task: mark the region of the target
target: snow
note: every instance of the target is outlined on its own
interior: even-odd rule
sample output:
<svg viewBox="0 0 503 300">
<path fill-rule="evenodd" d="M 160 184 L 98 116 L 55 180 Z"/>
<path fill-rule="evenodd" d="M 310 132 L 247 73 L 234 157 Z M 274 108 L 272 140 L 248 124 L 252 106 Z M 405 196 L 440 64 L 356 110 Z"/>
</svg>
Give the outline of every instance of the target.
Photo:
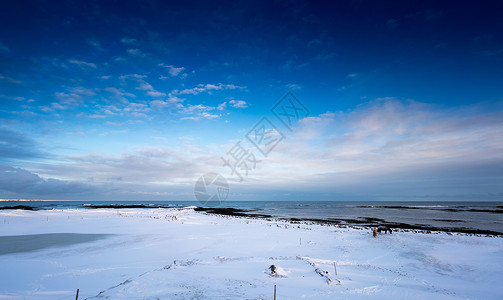
<svg viewBox="0 0 503 300">
<path fill-rule="evenodd" d="M 395 232 L 373 238 L 370 230 L 241 218 L 211 215 L 189 209 L 73 209 L 38 211 L 13 210 L 0 212 L 0 241 L 16 241 L 16 252 L 4 251 L 0 258 L 0 299 L 75 299 L 76 290 L 80 288 L 79 299 L 272 299 L 275 284 L 277 288 L 277 299 L 467 299 L 503 299 L 503 290 L 499 287 L 503 279 L 503 238 L 462 235 L 450 235 L 443 233 L 425 234 L 410 232 Z M 270 265 L 275 265 L 276 273 L 271 273 Z M 49 237 L 51 242 L 40 242 Z M 4 243 L 0 249 L 7 248 Z"/>
</svg>

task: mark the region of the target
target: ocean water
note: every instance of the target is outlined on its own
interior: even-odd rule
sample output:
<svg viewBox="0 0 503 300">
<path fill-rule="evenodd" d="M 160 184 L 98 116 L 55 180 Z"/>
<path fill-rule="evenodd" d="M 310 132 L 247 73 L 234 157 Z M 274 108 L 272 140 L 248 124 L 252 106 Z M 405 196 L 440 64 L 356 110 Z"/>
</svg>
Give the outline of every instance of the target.
<svg viewBox="0 0 503 300">
<path fill-rule="evenodd" d="M 466 202 L 382 201 L 376 202 L 354 201 L 224 201 L 217 208 L 233 208 L 247 210 L 250 215 L 256 214 L 267 215 L 278 218 L 325 221 L 338 224 L 373 226 L 377 224 L 389 224 L 393 227 L 408 228 L 431 228 L 435 230 L 475 232 L 477 231 L 498 233 L 503 235 L 503 202 Z M 176 207 L 201 206 L 197 201 L 154 201 L 150 202 L 118 201 L 0 201 L 0 209 L 19 205 L 41 209 L 84 208 L 91 206 L 124 205 L 136 204 L 148 207 Z"/>
</svg>

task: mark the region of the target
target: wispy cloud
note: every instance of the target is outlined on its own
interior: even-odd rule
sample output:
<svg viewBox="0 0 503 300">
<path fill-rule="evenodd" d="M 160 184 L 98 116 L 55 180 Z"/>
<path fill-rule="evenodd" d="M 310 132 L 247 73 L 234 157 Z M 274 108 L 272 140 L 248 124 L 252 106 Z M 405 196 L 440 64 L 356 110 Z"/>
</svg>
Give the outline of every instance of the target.
<svg viewBox="0 0 503 300">
<path fill-rule="evenodd" d="M 146 75 L 138 74 L 128 74 L 126 75 L 122 75 L 118 77 L 122 80 L 129 79 L 140 79 L 148 77 Z"/>
<path fill-rule="evenodd" d="M 14 84 L 22 84 L 23 82 L 19 80 L 12 78 L 13 77 L 4 76 L 0 74 L 0 80 L 6 81 L 6 82 Z"/>
<path fill-rule="evenodd" d="M 93 90 L 82 87 L 73 87 L 69 88 L 67 92 L 57 92 L 54 94 L 55 102 L 51 102 L 49 106 L 46 105 L 41 107 L 40 109 L 45 112 L 50 112 L 56 110 L 63 110 L 80 106 L 82 106 L 84 102 L 84 98 L 88 98 L 93 96 L 96 94 Z"/>
<path fill-rule="evenodd" d="M 218 110 L 218 109 L 214 107 L 202 105 L 202 104 L 193 105 L 189 104 L 189 105 L 182 107 L 178 112 L 186 116 L 184 116 L 179 119 L 184 120 L 191 120 L 210 119 L 208 120 L 220 118 L 222 116 L 219 114 L 215 114 L 215 113 L 211 111 Z"/>
<path fill-rule="evenodd" d="M 182 78 L 187 76 L 187 74 L 182 72 L 186 69 L 183 67 L 176 67 L 172 65 L 169 65 L 161 64 L 159 65 L 168 69 L 168 73 L 173 77 L 177 77 L 180 75 Z"/>
<path fill-rule="evenodd" d="M 145 56 L 145 55 L 140 49 L 134 48 L 130 48 L 132 49 L 127 49 L 126 51 L 129 55 L 141 57 Z"/>
<path fill-rule="evenodd" d="M 196 95 L 205 92 L 211 93 L 212 91 L 225 90 L 245 89 L 247 88 L 243 86 L 239 86 L 231 84 L 225 84 L 219 83 L 217 84 L 200 84 L 193 88 L 180 90 L 173 90 L 172 93 L 175 94 L 181 95 L 185 94 L 189 94 Z"/>
<path fill-rule="evenodd" d="M 388 19 L 386 22 L 386 26 L 391 29 L 397 28 L 400 24 L 400 21 L 402 21 L 398 18 L 391 18 L 393 19 Z"/>
<path fill-rule="evenodd" d="M 282 68 L 286 71 L 299 70 L 307 67 L 311 64 L 309 62 L 305 62 L 303 63 L 299 62 L 296 60 L 288 60 L 283 64 Z"/>
<path fill-rule="evenodd" d="M 185 100 L 169 93 L 167 99 L 163 100 L 154 100 L 150 102 L 151 107 L 155 108 L 159 108 L 174 107 L 181 108 L 184 106 L 180 104 Z"/>
<path fill-rule="evenodd" d="M 16 97 L 4 95 L 0 95 L 0 98 L 9 99 L 9 100 L 22 101 L 26 99 L 24 97 L 16 96 Z"/>
<path fill-rule="evenodd" d="M 133 38 L 122 37 L 120 41 L 125 45 L 133 45 L 137 43 L 137 40 Z"/>
<path fill-rule="evenodd" d="M 0 51 L 9 52 L 10 50 L 4 43 L 0 41 Z"/>
<path fill-rule="evenodd" d="M 113 95 L 113 99 L 116 99 L 123 103 L 127 103 L 129 102 L 128 98 L 132 98 L 137 97 L 133 94 L 128 92 L 126 92 L 121 88 L 111 87 L 107 87 L 103 90 Z"/>
<path fill-rule="evenodd" d="M 156 90 L 149 90 L 151 91 L 147 91 L 147 95 L 151 96 L 155 98 L 164 97 L 166 96 L 166 94 L 158 91 Z"/>
<path fill-rule="evenodd" d="M 88 43 L 92 46 L 97 50 L 99 51 L 103 51 L 103 49 L 100 42 L 96 40 L 88 40 Z"/>
<path fill-rule="evenodd" d="M 82 68 L 91 68 L 96 69 L 97 67 L 95 63 L 86 62 L 84 61 L 74 59 L 70 59 L 69 58 L 68 63 L 76 65 Z"/>
<path fill-rule="evenodd" d="M 142 147 L 135 150 L 127 152 L 121 155 L 108 155 L 91 153 L 86 155 L 68 156 L 64 158 L 67 163 L 63 165 L 47 165 L 44 171 L 45 176 L 56 176 L 66 178 L 74 178 L 82 182 L 91 177 L 96 184 L 108 182 L 110 178 L 120 178 L 123 184 L 138 186 L 143 186 L 143 191 L 147 185 L 158 185 L 164 183 L 160 188 L 165 189 L 174 183 L 192 184 L 193 179 L 204 169 L 204 165 L 208 162 L 207 156 L 215 150 L 203 149 L 189 145 L 185 145 L 178 147 L 170 147 L 160 146 Z"/>
<path fill-rule="evenodd" d="M 147 103 L 129 102 L 125 102 L 125 105 L 119 105 L 121 106 L 113 105 L 107 105 L 98 108 L 100 109 L 99 114 L 94 115 L 99 118 L 104 118 L 110 116 L 129 116 L 137 118 L 149 118 L 148 113 L 150 113 L 152 110 L 151 106 Z"/>
<path fill-rule="evenodd" d="M 315 58 L 315 60 L 322 61 L 327 61 L 332 59 L 336 57 L 337 56 L 336 53 L 332 52 L 328 52 L 330 53 L 322 53 L 318 54 Z"/>
<path fill-rule="evenodd" d="M 490 50 L 486 50 L 479 52 L 484 56 L 485 56 L 489 57 L 499 55 L 503 53 L 503 48 L 498 48 L 500 49 Z"/>
<path fill-rule="evenodd" d="M 161 97 L 165 97 L 166 95 L 167 94 L 158 91 L 153 88 L 151 84 L 142 80 L 140 82 L 140 86 L 136 89 L 146 91 L 146 94 L 152 97 L 158 98 Z"/>
<path fill-rule="evenodd" d="M 288 90 L 293 91 L 302 89 L 302 86 L 298 84 L 290 83 L 291 84 L 287 84 L 286 86 Z"/>
</svg>

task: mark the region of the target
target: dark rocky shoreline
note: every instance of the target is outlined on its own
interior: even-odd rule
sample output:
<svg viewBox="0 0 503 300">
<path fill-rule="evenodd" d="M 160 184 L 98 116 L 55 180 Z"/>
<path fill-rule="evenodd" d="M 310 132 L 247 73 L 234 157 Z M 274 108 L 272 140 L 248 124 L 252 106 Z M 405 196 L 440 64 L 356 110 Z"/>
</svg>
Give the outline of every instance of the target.
<svg viewBox="0 0 503 300">
<path fill-rule="evenodd" d="M 390 222 L 383 219 L 366 217 L 356 219 L 328 218 L 324 219 L 310 218 L 287 218 L 275 217 L 271 215 L 254 213 L 253 212 L 257 210 L 249 210 L 230 208 L 214 208 L 196 207 L 194 211 L 200 211 L 212 214 L 223 215 L 239 217 L 288 221 L 295 224 L 296 223 L 307 222 L 324 225 L 329 225 L 347 227 L 357 226 L 370 228 L 380 226 L 386 226 L 395 230 L 399 229 L 405 231 L 421 231 L 425 233 L 429 233 L 436 231 L 451 233 L 457 233 L 481 235 L 499 236 L 503 238 L 503 232 L 499 232 L 488 230 L 482 230 L 470 228 L 458 228 L 442 227 L 428 226 L 416 224 L 409 224 L 397 222 Z M 460 220 L 454 220 L 454 222 L 463 222 Z"/>
<path fill-rule="evenodd" d="M 461 212 L 465 211 L 472 212 L 483 212 L 490 213 L 503 214 L 503 207 L 501 206 L 497 206 L 497 210 L 478 209 L 470 208 L 465 209 L 463 208 L 428 208 L 424 207 L 402 206 L 388 206 L 390 205 L 383 206 L 361 205 L 363 206 L 358 206 L 356 207 L 365 208 L 380 208 L 389 209 L 410 210 L 420 209 L 423 210 L 435 210 L 439 211 L 456 212 Z"/>
</svg>

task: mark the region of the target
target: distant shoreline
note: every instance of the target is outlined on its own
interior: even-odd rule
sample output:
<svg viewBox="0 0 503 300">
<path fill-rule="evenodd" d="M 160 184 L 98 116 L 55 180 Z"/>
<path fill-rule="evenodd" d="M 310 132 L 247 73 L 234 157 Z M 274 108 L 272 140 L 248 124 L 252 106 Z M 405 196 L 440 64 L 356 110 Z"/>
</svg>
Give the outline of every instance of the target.
<svg viewBox="0 0 503 300">
<path fill-rule="evenodd" d="M 259 213 L 257 209 L 244 209 L 224 207 L 199 207 L 193 206 L 192 209 L 199 212 L 203 212 L 211 214 L 256 219 L 271 219 L 286 221 L 294 224 L 302 222 L 341 227 L 366 228 L 371 228 L 379 226 L 386 226 L 396 231 L 414 231 L 423 233 L 442 232 L 448 233 L 469 234 L 484 236 L 492 236 L 503 237 L 503 232 L 488 230 L 458 227 L 444 227 L 405 223 L 399 222 L 391 222 L 381 218 L 372 218 L 368 217 L 354 218 L 297 218 L 279 217 L 267 214 Z M 92 205 L 77 206 L 78 209 L 153 209 L 159 208 L 170 209 L 185 209 L 189 207 L 180 207 L 168 205 L 148 204 L 116 204 Z M 25 205 L 16 205 L 14 206 L 0 206 L 0 210 L 12 210 L 17 209 L 34 211 L 52 209 Z M 459 211 L 482 212 L 499 214 L 503 213 L 503 206 L 496 206 L 497 210 L 461 209 L 446 208 L 439 210 L 451 211 Z M 415 209 L 419 208 L 403 206 L 373 206 L 378 207 L 404 210 Z M 463 220 L 440 220 L 445 222 L 454 223 L 463 222 Z"/>
</svg>

